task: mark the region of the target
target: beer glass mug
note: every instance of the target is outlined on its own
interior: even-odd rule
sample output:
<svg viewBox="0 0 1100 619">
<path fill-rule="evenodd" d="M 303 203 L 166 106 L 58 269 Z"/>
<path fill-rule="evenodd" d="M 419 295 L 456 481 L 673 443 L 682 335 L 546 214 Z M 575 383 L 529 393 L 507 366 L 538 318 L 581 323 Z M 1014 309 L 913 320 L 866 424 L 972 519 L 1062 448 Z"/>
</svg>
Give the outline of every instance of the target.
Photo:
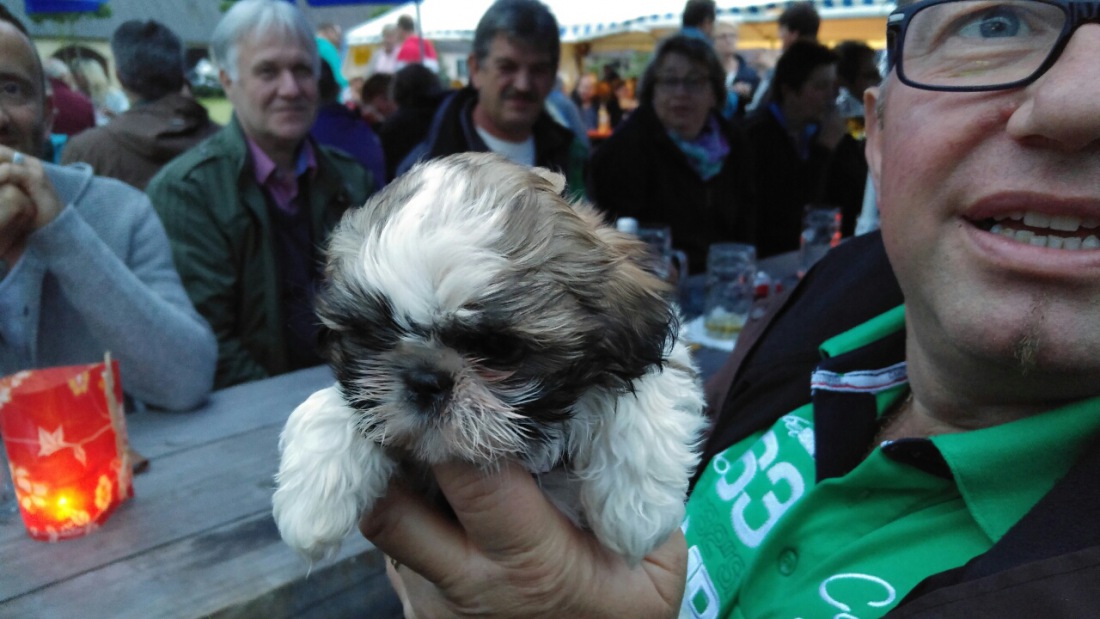
<svg viewBox="0 0 1100 619">
<path fill-rule="evenodd" d="M 673 250 L 671 230 L 668 226 L 645 226 L 637 228 L 636 235 L 646 243 L 650 251 L 650 259 L 647 263 L 647 268 L 661 279 L 668 281 L 672 270 L 672 266 L 675 261 L 677 267 L 680 281 L 684 280 L 688 274 L 687 270 L 688 266 L 686 255 L 683 251 Z"/>
<path fill-rule="evenodd" d="M 704 328 L 707 336 L 716 339 L 733 339 L 739 334 L 747 319 L 754 299 L 754 281 L 756 270 L 756 252 L 754 246 L 740 243 L 716 243 L 708 248 L 704 313 Z"/>
<path fill-rule="evenodd" d="M 804 211 L 802 232 L 800 242 L 800 258 L 798 276 L 802 276 L 833 247 L 840 243 L 840 233 L 841 213 L 839 208 L 819 205 L 808 205 Z"/>
</svg>

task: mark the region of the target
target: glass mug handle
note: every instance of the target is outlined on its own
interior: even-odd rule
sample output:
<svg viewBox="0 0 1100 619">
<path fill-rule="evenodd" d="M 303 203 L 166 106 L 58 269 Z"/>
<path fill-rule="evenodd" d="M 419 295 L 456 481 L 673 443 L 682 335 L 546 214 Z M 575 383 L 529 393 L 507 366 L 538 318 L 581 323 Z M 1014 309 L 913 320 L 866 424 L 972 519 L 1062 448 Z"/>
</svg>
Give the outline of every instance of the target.
<svg viewBox="0 0 1100 619">
<path fill-rule="evenodd" d="M 690 274 L 689 271 L 689 264 L 686 252 L 674 249 L 669 251 L 671 259 L 675 264 L 679 274 L 679 281 L 684 282 Z"/>
</svg>

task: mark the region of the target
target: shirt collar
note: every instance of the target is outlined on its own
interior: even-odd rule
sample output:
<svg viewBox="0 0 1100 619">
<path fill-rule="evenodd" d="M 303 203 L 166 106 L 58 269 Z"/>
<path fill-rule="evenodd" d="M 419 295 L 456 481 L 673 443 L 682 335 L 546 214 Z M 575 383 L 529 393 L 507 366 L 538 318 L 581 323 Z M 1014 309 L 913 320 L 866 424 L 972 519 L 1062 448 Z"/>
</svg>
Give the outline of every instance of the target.
<svg viewBox="0 0 1100 619">
<path fill-rule="evenodd" d="M 268 184 L 272 179 L 272 175 L 276 173 L 278 166 L 247 134 L 245 138 L 252 159 L 254 176 L 257 182 L 261 185 Z M 316 173 L 317 167 L 315 152 L 309 139 L 304 139 L 298 151 L 295 166 L 295 178 L 299 177 L 304 173 L 309 172 L 311 180 Z"/>
<path fill-rule="evenodd" d="M 1008 423 L 975 431 L 935 436 L 931 440 L 940 451 L 951 470 L 960 491 L 980 527 L 994 540 L 998 540 L 1045 495 L 1083 453 L 1090 439 L 1100 431 L 1100 397 L 1081 401 L 1043 413 Z"/>
<path fill-rule="evenodd" d="M 1100 397 L 1077 402 L 1023 419 L 980 430 L 935 436 L 920 442 L 934 445 L 946 464 L 962 498 L 975 521 L 992 541 L 997 541 L 1045 495 L 1083 453 L 1088 444 L 1100 431 Z M 815 391 L 815 433 L 820 437 L 838 434 L 820 426 L 845 424 L 843 434 L 859 433 L 859 424 L 848 424 L 845 415 L 856 414 L 860 408 L 871 407 L 875 418 L 899 404 L 906 393 L 906 383 L 895 381 L 899 365 L 904 369 L 904 306 L 899 306 L 853 329 L 829 339 L 819 347 L 824 360 L 814 376 L 815 387 L 829 375 L 845 377 L 844 385 L 858 387 L 844 392 L 829 390 L 829 411 L 818 410 L 819 398 Z M 869 389 L 862 381 L 878 382 Z"/>
</svg>

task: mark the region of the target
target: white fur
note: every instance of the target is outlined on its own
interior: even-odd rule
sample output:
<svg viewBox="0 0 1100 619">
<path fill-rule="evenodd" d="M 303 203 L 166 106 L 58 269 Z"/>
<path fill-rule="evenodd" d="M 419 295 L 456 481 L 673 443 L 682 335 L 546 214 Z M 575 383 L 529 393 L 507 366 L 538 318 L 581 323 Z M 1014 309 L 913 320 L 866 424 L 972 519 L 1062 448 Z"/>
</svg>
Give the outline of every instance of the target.
<svg viewBox="0 0 1100 619">
<path fill-rule="evenodd" d="M 353 270 L 367 289 L 386 291 L 394 306 L 403 309 L 396 319 L 421 324 L 432 324 L 439 315 L 458 311 L 471 299 L 491 289 L 491 280 L 509 263 L 505 257 L 491 250 L 499 234 L 497 220 L 503 217 L 503 212 L 489 212 L 481 202 L 465 202 L 460 198 L 467 190 L 462 180 L 451 176 L 443 177 L 433 169 L 428 169 L 425 175 L 425 187 L 420 191 L 377 231 L 377 237 L 362 244 L 359 268 Z M 490 202 L 496 197 L 487 196 L 484 202 Z M 440 208 L 439 204 L 447 204 L 451 208 Z"/>
<path fill-rule="evenodd" d="M 362 513 L 371 508 L 375 500 L 384 495 L 396 464 L 379 446 L 363 438 L 357 429 L 355 411 L 345 404 L 338 387 L 334 385 L 316 392 L 294 410 L 283 431 L 280 441 L 281 463 L 276 478 L 277 488 L 273 498 L 275 521 L 285 542 L 312 561 L 333 556 L 344 538 L 355 528 Z"/>
<path fill-rule="evenodd" d="M 602 544 L 635 564 L 668 536 L 683 519 L 688 482 L 698 462 L 697 446 L 705 426 L 704 417 L 700 413 L 704 404 L 687 347 L 677 340 L 664 371 L 655 368 L 634 383 L 635 392 L 616 396 L 601 390 L 594 390 L 583 396 L 574 409 L 575 417 L 569 422 L 569 448 L 574 476 L 580 483 L 580 498 L 584 519 Z"/>
<path fill-rule="evenodd" d="M 688 481 L 698 461 L 697 446 L 704 430 L 703 401 L 687 347 L 677 340 L 663 370 L 655 368 L 635 382 L 635 392 L 616 395 L 604 389 L 592 389 L 575 404 L 574 418 L 565 425 L 572 470 L 546 472 L 544 458 L 526 462 L 532 473 L 541 474 L 548 497 L 575 522 L 589 527 L 603 544 L 635 565 L 682 522 Z M 379 445 L 362 436 L 356 427 L 355 412 L 344 403 L 337 386 L 317 391 L 291 414 L 280 441 L 282 457 L 274 500 L 274 515 L 282 537 L 291 547 L 314 561 L 334 554 L 342 539 L 355 529 L 360 515 L 384 494 L 396 466 Z"/>
<path fill-rule="evenodd" d="M 542 423 L 534 441 L 527 425 L 515 423 L 525 404 L 538 400 L 542 387 L 537 377 L 523 384 L 510 383 L 511 374 L 451 348 L 433 334 L 433 327 L 458 318 L 473 318 L 480 299 L 495 297 L 511 280 L 501 274 L 539 270 L 545 282 L 577 272 L 547 268 L 558 248 L 614 266 L 622 282 L 634 283 L 644 276 L 646 289 L 655 291 L 660 283 L 612 252 L 597 252 L 595 244 L 567 244 L 575 238 L 604 239 L 584 226 L 563 226 L 546 237 L 537 243 L 505 237 L 513 192 L 529 191 L 528 169 L 499 161 L 492 173 L 525 182 L 487 182 L 477 185 L 460 173 L 447 173 L 454 158 L 418 167 L 418 189 L 398 208 L 366 224 L 370 211 L 350 212 L 348 226 L 335 234 L 329 249 L 330 264 L 356 288 L 377 293 L 393 306 L 394 320 L 406 329 L 393 348 L 361 355 L 345 384 L 318 391 L 292 413 L 280 439 L 281 460 L 274 501 L 274 517 L 285 542 L 314 561 L 330 555 L 385 492 L 398 464 L 386 453 L 402 453 L 422 464 L 458 459 L 476 462 L 490 472 L 502 458 L 516 458 L 538 477 L 550 500 L 577 524 L 590 528 L 603 545 L 635 564 L 681 524 L 688 482 L 698 460 L 698 445 L 704 425 L 702 392 L 688 350 L 679 340 L 667 344 L 664 362 L 632 382 L 632 389 L 592 387 L 571 404 L 569 420 Z M 407 358 L 448 372 L 455 382 L 445 414 L 427 414 L 411 402 L 401 371 Z M 582 342 L 568 312 L 525 311 L 522 307 L 513 314 L 514 326 L 530 341 Z M 546 222 L 565 211 L 594 227 L 599 225 L 586 206 L 574 211 L 552 191 L 562 183 L 556 176 L 550 188 L 542 184 Z M 663 303 L 658 294 L 626 296 L 624 303 Z M 579 343 L 570 350 L 577 363 L 593 363 Z M 565 295 L 553 310 L 579 309 L 579 304 Z M 348 406 L 349 401 L 371 403 L 358 411 Z M 580 264 L 581 274 L 598 272 Z M 335 331 L 342 325 L 325 323 Z"/>
</svg>

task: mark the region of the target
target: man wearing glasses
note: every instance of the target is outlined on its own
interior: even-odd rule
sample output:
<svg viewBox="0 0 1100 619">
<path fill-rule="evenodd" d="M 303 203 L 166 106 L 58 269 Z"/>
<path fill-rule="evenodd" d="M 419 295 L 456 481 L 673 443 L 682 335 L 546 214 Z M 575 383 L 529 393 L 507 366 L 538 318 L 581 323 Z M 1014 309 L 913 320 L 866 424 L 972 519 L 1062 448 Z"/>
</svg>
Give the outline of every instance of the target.
<svg viewBox="0 0 1100 619">
<path fill-rule="evenodd" d="M 400 564 L 395 581 L 423 617 L 456 615 L 475 604 L 513 615 L 680 617 L 1092 616 L 1100 606 L 1100 530 L 1094 522 L 1100 501 L 1100 310 L 1100 3 L 1027 0 L 932 0 L 904 6 L 889 17 L 890 69 L 884 85 L 867 93 L 867 154 L 882 213 L 882 235 L 849 240 L 810 272 L 758 338 L 743 333 L 714 410 L 716 418 L 684 519 L 685 543 L 677 534 L 635 569 L 617 562 L 584 534 L 562 524 L 517 466 L 484 483 L 470 467 L 442 466 L 435 471 L 461 524 L 453 524 L 397 490 L 363 524 L 364 533 Z"/>
</svg>

